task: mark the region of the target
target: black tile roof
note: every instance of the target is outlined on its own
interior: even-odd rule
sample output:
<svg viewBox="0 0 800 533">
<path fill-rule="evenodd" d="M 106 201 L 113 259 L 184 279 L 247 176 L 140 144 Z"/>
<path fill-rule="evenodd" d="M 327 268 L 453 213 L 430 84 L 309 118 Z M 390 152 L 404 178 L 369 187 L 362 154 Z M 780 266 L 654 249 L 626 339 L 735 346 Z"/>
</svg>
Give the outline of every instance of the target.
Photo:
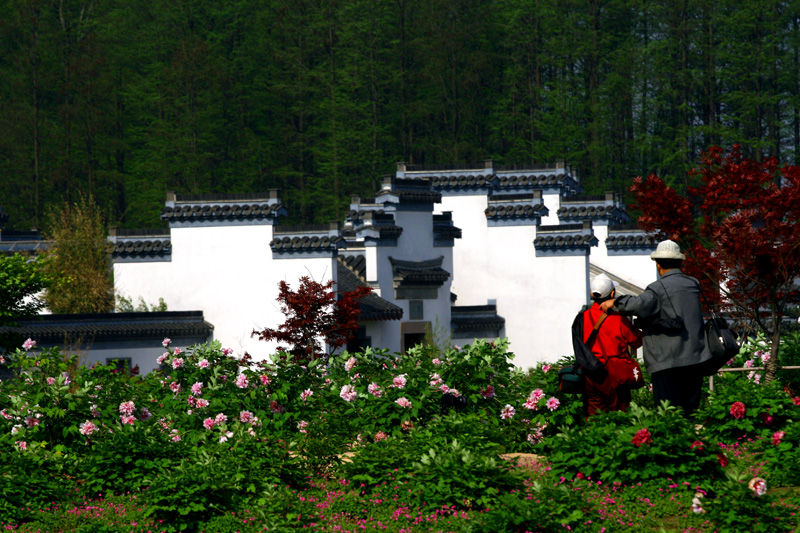
<svg viewBox="0 0 800 533">
<path fill-rule="evenodd" d="M 444 257 L 442 256 L 436 259 L 423 261 L 412 261 L 400 260 L 390 257 L 388 258 L 392 266 L 394 280 L 402 285 L 425 285 L 440 286 L 446 282 L 450 277 L 450 273 L 441 268 Z"/>
<path fill-rule="evenodd" d="M 269 243 L 273 251 L 308 251 L 332 249 L 338 249 L 339 246 L 344 243 L 344 238 L 337 236 L 321 236 L 315 235 L 311 236 L 307 235 L 301 236 L 297 235 L 293 236 L 276 237 Z"/>
<path fill-rule="evenodd" d="M 286 214 L 286 208 L 280 203 L 234 202 L 236 203 L 221 203 L 217 204 L 207 203 L 202 204 L 194 203 L 181 205 L 177 204 L 173 207 L 167 206 L 162 209 L 161 218 L 168 221 L 179 220 L 198 220 L 245 219 L 250 220 L 254 219 L 275 218 Z"/>
<path fill-rule="evenodd" d="M 209 338 L 212 334 L 214 326 L 204 320 L 202 311 L 168 311 L 166 312 L 149 312 L 40 315 L 34 318 L 17 321 L 18 326 L 0 328 L 0 334 L 13 333 L 47 344 L 82 341 L 86 342 L 111 341 L 137 339 L 156 339 L 160 341 L 165 337 L 194 337 Z"/>
<path fill-rule="evenodd" d="M 462 230 L 459 228 L 451 225 L 441 224 L 434 224 L 433 233 L 435 238 L 444 239 L 458 239 L 462 238 Z"/>
<path fill-rule="evenodd" d="M 129 239 L 119 240 L 113 245 L 112 254 L 113 257 L 140 256 L 145 255 L 167 255 L 171 253 L 171 239 Z"/>
<path fill-rule="evenodd" d="M 485 175 L 472 175 L 468 176 L 464 175 L 456 176 L 435 176 L 429 177 L 433 187 L 438 188 L 481 188 L 485 187 L 491 183 L 494 177 L 492 174 Z"/>
<path fill-rule="evenodd" d="M 654 236 L 648 234 L 636 226 L 626 225 L 628 226 L 610 226 L 607 237 L 605 241 L 607 248 L 637 248 L 641 249 L 654 248 L 657 244 Z"/>
<path fill-rule="evenodd" d="M 451 306 L 451 327 L 454 334 L 473 331 L 495 331 L 497 336 L 505 323 L 505 319 L 497 314 L 496 305 L 482 305 L 480 306 Z"/>
<path fill-rule="evenodd" d="M 493 202 L 485 210 L 485 216 L 492 219 L 505 218 L 527 218 L 541 215 L 541 211 L 544 209 L 544 205 L 540 203 L 534 204 L 509 201 L 505 203 Z"/>
<path fill-rule="evenodd" d="M 567 182 L 573 182 L 574 180 L 569 174 L 563 173 L 557 174 L 539 174 L 497 175 L 497 185 L 502 188 L 515 187 L 538 188 L 546 186 L 552 186 L 561 184 Z"/>
<path fill-rule="evenodd" d="M 596 237 L 591 234 L 580 234 L 563 233 L 541 236 L 538 234 L 533 243 L 536 248 L 586 247 L 591 246 L 597 243 Z"/>
<path fill-rule="evenodd" d="M 339 262 L 341 263 L 357 276 L 362 281 L 366 282 L 366 259 L 363 255 L 357 254 L 351 255 L 339 255 L 338 258 Z"/>
<path fill-rule="evenodd" d="M 403 316 L 403 310 L 398 306 L 388 301 L 373 293 L 359 300 L 359 321 L 400 320 Z M 337 289 L 341 292 L 349 292 L 360 286 L 366 286 L 366 283 L 360 279 L 346 264 L 340 257 L 337 267 L 338 280 Z"/>
</svg>

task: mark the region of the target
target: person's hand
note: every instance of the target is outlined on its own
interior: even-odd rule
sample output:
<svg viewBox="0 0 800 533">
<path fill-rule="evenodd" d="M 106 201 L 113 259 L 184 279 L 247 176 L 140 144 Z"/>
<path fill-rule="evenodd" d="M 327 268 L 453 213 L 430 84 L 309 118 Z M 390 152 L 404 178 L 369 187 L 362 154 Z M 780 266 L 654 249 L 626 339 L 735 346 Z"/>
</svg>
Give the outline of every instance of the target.
<svg viewBox="0 0 800 533">
<path fill-rule="evenodd" d="M 601 311 L 606 312 L 611 309 L 614 305 L 614 299 L 610 299 L 601 303 L 600 306 Z"/>
</svg>

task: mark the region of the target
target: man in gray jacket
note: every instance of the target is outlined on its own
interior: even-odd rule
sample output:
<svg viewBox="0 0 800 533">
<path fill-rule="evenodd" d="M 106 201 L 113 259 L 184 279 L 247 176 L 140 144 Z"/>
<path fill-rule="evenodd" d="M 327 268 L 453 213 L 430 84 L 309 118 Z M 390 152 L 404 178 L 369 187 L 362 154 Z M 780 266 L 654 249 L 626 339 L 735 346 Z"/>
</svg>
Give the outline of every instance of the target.
<svg viewBox="0 0 800 533">
<path fill-rule="evenodd" d="M 667 240 L 658 244 L 656 251 L 650 257 L 656 262 L 659 279 L 649 285 L 640 296 L 624 295 L 602 303 L 601 309 L 606 310 L 612 307 L 622 315 L 637 315 L 636 325 L 642 329 L 644 335 L 643 340 L 644 359 L 647 370 L 651 375 L 655 403 L 659 404 L 663 400 L 668 400 L 672 405 L 681 406 L 688 417 L 700 405 L 703 376 L 699 365 L 712 357 L 705 345 L 704 325 L 699 296 L 700 292 L 699 281 L 682 273 L 681 268 L 685 256 L 674 241 Z"/>
</svg>

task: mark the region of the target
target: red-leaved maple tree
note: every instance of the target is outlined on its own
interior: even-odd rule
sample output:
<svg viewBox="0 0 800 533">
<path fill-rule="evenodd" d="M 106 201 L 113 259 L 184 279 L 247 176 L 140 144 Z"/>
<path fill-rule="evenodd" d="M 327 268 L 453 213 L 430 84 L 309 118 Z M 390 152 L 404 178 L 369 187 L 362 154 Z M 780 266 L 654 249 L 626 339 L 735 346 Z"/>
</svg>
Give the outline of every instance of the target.
<svg viewBox="0 0 800 533">
<path fill-rule="evenodd" d="M 290 354 L 298 361 L 309 361 L 326 355 L 323 342 L 333 350 L 343 346 L 354 336 L 358 328 L 359 300 L 373 291 L 370 287 L 361 286 L 352 291 L 340 293 L 332 290 L 335 281 L 331 280 L 324 284 L 312 280 L 307 276 L 302 276 L 298 291 L 293 291 L 285 281 L 279 282 L 279 293 L 277 300 L 287 320 L 276 329 L 268 328 L 261 331 L 254 330 L 251 336 L 258 336 L 259 340 L 276 340 L 280 343 L 286 343 L 289 347 L 279 346 L 279 350 Z"/>
<path fill-rule="evenodd" d="M 690 172 L 690 178 L 699 183 L 698 187 L 689 187 L 687 196 L 682 196 L 655 175 L 635 178 L 631 189 L 636 207 L 641 213 L 638 222 L 643 229 L 658 236 L 675 240 L 686 252 L 684 271 L 698 278 L 703 286 L 704 305 L 708 308 L 726 308 L 744 323 L 750 324 L 762 331 L 771 341 L 771 356 L 766 365 L 766 381 L 772 380 L 779 367 L 778 351 L 783 315 L 798 298 L 796 281 L 800 273 L 800 166 L 782 166 L 772 157 L 757 161 L 744 157 L 737 144 L 727 153 L 715 146 L 702 154 L 699 166 Z"/>
</svg>

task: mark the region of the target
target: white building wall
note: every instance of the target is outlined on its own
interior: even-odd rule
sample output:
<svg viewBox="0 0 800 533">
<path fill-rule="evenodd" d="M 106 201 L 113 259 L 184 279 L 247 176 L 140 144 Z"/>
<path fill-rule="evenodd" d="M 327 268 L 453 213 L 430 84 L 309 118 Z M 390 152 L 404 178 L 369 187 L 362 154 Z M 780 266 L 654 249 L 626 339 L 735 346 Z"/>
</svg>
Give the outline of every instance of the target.
<svg viewBox="0 0 800 533">
<path fill-rule="evenodd" d="M 299 288 L 299 278 L 306 275 L 323 284 L 336 275 L 332 258 L 274 260 L 269 244 L 272 239 L 272 225 L 250 225 L 246 226 L 232 226 L 173 228 L 171 232 L 172 258 L 171 262 L 135 263 L 115 263 L 114 270 L 116 290 L 136 300 L 141 296 L 149 303 L 163 297 L 171 311 L 190 310 L 202 310 L 207 321 L 215 326 L 215 338 L 239 356 L 247 352 L 257 360 L 263 360 L 276 350 L 277 343 L 261 341 L 251 337 L 252 331 L 268 327 L 275 328 L 285 321 L 277 301 L 279 281 L 285 280 L 293 290 Z"/>
<path fill-rule="evenodd" d="M 608 236 L 608 225 L 596 225 L 592 228 L 598 240 L 598 246 L 591 249 L 590 263 L 643 289 L 657 279 L 655 262 L 650 259 L 650 250 L 635 253 L 618 255 L 609 255 L 605 240 Z"/>
</svg>

